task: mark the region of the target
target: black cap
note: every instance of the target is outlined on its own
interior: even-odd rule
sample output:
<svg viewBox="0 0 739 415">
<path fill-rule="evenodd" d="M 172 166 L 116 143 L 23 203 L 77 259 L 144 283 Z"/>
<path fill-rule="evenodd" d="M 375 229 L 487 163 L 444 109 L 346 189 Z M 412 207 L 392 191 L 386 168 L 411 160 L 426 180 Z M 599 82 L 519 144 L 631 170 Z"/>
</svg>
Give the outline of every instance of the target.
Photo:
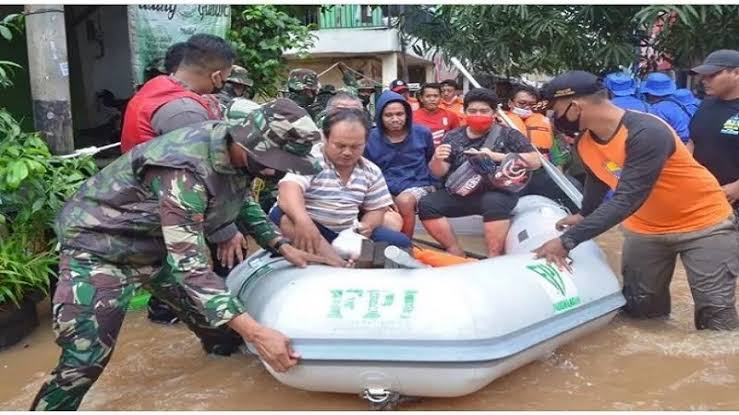
<svg viewBox="0 0 739 415">
<path fill-rule="evenodd" d="M 392 81 L 389 86 L 389 89 L 394 92 L 399 92 L 404 90 L 407 91 L 409 90 L 408 84 L 404 81 L 400 79 L 395 79 L 397 80 Z"/>
<path fill-rule="evenodd" d="M 584 71 L 569 71 L 554 78 L 544 87 L 543 92 L 545 99 L 552 101 L 560 98 L 590 95 L 603 89 L 603 85 L 594 74 Z"/>
<path fill-rule="evenodd" d="M 739 51 L 728 49 L 721 49 L 713 52 L 709 54 L 701 65 L 694 67 L 691 71 L 701 75 L 711 75 L 727 68 L 734 68 L 739 67 Z"/>
</svg>

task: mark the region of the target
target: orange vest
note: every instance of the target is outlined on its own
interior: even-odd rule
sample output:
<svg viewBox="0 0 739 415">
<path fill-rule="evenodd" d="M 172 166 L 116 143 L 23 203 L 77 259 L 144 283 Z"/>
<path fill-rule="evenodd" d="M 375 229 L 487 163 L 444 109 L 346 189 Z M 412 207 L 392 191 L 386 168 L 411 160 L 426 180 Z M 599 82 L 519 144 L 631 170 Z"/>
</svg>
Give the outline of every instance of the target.
<svg viewBox="0 0 739 415">
<path fill-rule="evenodd" d="M 553 145 L 553 133 L 549 119 L 542 114 L 534 113 L 525 120 L 509 111 L 505 113 L 513 122 L 516 126 L 529 140 L 533 145 L 541 151 L 547 153 L 550 151 Z"/>
<path fill-rule="evenodd" d="M 696 231 L 716 224 L 728 218 L 733 211 L 717 181 L 710 172 L 693 159 L 686 147 L 672 129 L 663 122 L 666 128 L 670 129 L 675 141 L 675 151 L 666 161 L 658 178 L 648 197 L 641 207 L 623 222 L 624 227 L 633 232 L 643 234 L 663 234 Z M 578 154 L 596 177 L 608 185 L 612 190 L 616 189 L 626 156 L 626 141 L 630 135 L 627 125 L 622 124 L 611 140 L 606 144 L 600 144 L 593 139 L 587 130 L 578 141 Z"/>
<path fill-rule="evenodd" d="M 439 102 L 439 107 L 448 111 L 455 113 L 460 121 L 460 126 L 466 126 L 466 123 L 464 110 L 463 101 L 460 97 L 456 97 L 451 103 L 448 103 L 441 98 Z"/>
</svg>

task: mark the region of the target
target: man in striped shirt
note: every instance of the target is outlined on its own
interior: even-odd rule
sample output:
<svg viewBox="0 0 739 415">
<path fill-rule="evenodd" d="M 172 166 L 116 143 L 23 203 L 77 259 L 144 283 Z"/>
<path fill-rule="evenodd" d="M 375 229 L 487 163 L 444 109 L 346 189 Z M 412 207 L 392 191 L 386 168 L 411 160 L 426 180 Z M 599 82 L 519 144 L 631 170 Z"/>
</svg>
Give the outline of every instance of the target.
<svg viewBox="0 0 739 415">
<path fill-rule="evenodd" d="M 314 175 L 287 174 L 279 183 L 278 203 L 270 213 L 270 217 L 296 245 L 314 253 L 320 252 L 334 262 L 339 260 L 338 255 L 330 244 L 340 232 L 350 228 L 359 220 L 358 232 L 372 240 L 386 242 L 401 247 L 410 247 L 411 243 L 408 237 L 401 233 L 382 227 L 385 212 L 394 203 L 381 171 L 376 165 L 362 156 L 370 127 L 369 122 L 360 109 L 342 109 L 328 114 L 323 122 L 324 142 L 315 146 L 312 154 L 321 163 L 322 171 Z"/>
</svg>

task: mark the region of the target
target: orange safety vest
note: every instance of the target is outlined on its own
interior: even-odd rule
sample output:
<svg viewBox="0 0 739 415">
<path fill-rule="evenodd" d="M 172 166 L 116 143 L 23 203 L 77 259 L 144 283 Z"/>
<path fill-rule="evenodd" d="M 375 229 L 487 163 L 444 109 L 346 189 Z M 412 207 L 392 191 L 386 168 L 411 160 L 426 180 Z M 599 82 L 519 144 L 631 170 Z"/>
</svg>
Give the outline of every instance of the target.
<svg viewBox="0 0 739 415">
<path fill-rule="evenodd" d="M 643 234 L 663 234 L 696 231 L 716 224 L 728 218 L 733 213 L 723 191 L 712 174 L 695 160 L 672 128 L 660 120 L 665 128 L 669 128 L 675 141 L 675 151 L 667 160 L 657 180 L 648 197 L 641 207 L 623 222 L 624 227 L 633 232 Z M 607 184 L 612 190 L 616 189 L 626 157 L 626 143 L 631 133 L 625 120 L 610 141 L 605 144 L 600 144 L 586 131 L 578 141 L 578 153 L 583 161 L 598 179 Z M 647 118 L 653 115 L 641 114 Z"/>
<path fill-rule="evenodd" d="M 548 118 L 542 114 L 534 113 L 525 120 L 509 111 L 505 113 L 513 122 L 516 126 L 529 140 L 536 148 L 545 153 L 550 151 L 554 143 L 552 127 Z"/>
<path fill-rule="evenodd" d="M 460 121 L 460 126 L 466 126 L 466 122 L 465 117 L 463 101 L 460 97 L 456 97 L 452 102 L 448 103 L 441 98 L 439 102 L 439 107 L 448 111 L 455 113 Z"/>
</svg>

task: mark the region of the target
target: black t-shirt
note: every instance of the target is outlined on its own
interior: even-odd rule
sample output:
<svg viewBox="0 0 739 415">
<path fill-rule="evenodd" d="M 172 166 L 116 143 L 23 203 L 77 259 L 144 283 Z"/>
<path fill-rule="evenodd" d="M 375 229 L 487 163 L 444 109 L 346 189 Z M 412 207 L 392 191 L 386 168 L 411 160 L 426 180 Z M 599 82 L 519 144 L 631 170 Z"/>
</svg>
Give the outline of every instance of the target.
<svg viewBox="0 0 739 415">
<path fill-rule="evenodd" d="M 461 127 L 456 129 L 449 131 L 442 140 L 442 144 L 449 144 L 451 148 L 451 153 L 446 161 L 450 163 L 450 168 L 447 176 L 461 166 L 468 157 L 463 152 L 471 148 L 480 149 L 485 141 L 486 135 L 476 139 L 471 139 L 467 134 L 467 127 Z M 501 136 L 492 150 L 496 152 L 507 154 L 510 153 L 524 153 L 533 152 L 534 149 L 525 136 L 518 131 L 508 127 L 502 126 Z"/>
<path fill-rule="evenodd" d="M 721 185 L 724 185 L 739 180 L 739 99 L 728 101 L 723 101 L 713 97 L 709 97 L 704 100 L 695 114 L 690 125 L 690 137 L 695 144 L 694 158 L 708 169 L 717 179 Z"/>
</svg>

